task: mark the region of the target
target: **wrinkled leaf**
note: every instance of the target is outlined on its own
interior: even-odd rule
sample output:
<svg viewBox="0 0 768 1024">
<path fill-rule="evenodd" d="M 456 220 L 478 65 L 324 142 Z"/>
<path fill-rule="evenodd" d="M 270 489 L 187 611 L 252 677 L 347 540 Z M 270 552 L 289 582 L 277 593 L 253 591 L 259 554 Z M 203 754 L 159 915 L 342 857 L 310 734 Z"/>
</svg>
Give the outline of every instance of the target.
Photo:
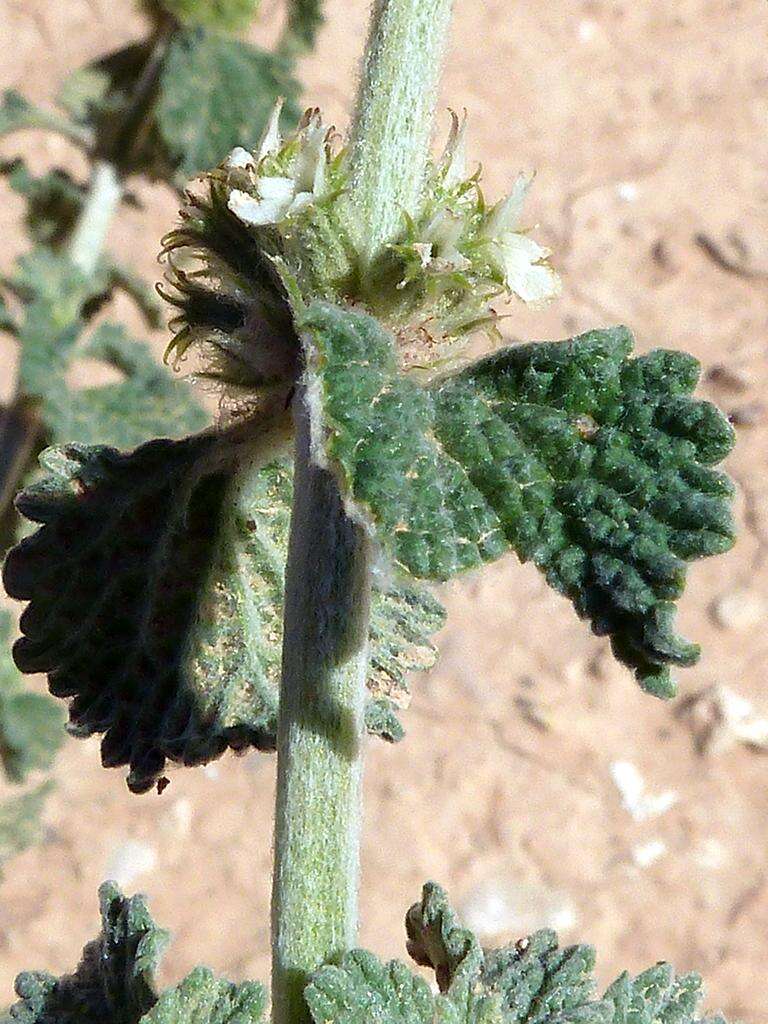
<svg viewBox="0 0 768 1024">
<path fill-rule="evenodd" d="M 15 986 L 19 1001 L 10 1009 L 10 1019 L 18 1024 L 135 1024 L 157 1003 L 154 974 L 168 940 L 168 934 L 155 926 L 142 896 L 124 898 L 114 883 L 106 882 L 99 888 L 102 928 L 99 937 L 84 948 L 80 964 L 74 974 L 56 978 L 46 972 L 26 972 L 17 977 Z"/>
<path fill-rule="evenodd" d="M 293 102 L 299 94 L 299 85 L 291 76 L 288 64 L 281 58 L 260 50 L 244 42 L 205 32 L 186 31 L 178 34 L 171 44 L 161 79 L 157 110 L 157 121 L 160 133 L 174 161 L 185 175 L 190 176 L 203 169 L 216 167 L 236 145 L 250 145 L 260 135 L 277 97 L 282 96 L 288 100 L 285 110 L 286 119 L 296 119 L 298 113 Z"/>
<path fill-rule="evenodd" d="M 668 665 L 690 665 L 698 659 L 698 648 L 679 637 L 674 630 L 675 599 L 683 593 L 687 560 L 728 550 L 733 541 L 730 480 L 711 468 L 727 454 L 733 443 L 732 428 L 713 405 L 690 398 L 700 370 L 692 356 L 660 350 L 632 359 L 632 337 L 624 327 L 594 331 L 567 342 L 532 344 L 506 349 L 427 386 L 399 372 L 393 337 L 368 315 L 316 302 L 301 321 L 318 399 L 318 414 L 326 425 L 325 445 L 346 489 L 375 524 L 395 563 L 419 578 L 444 579 L 498 557 L 510 546 L 522 560 L 533 560 L 552 587 L 565 594 L 598 634 L 609 636 L 615 655 L 632 669 L 643 687 L 661 696 L 674 693 Z"/>
<path fill-rule="evenodd" d="M 0 759 L 7 778 L 13 783 L 23 783 L 31 771 L 49 768 L 64 738 L 64 718 L 59 707 L 46 695 L 27 691 L 10 655 L 11 622 L 9 613 L 0 611 Z"/>
<path fill-rule="evenodd" d="M 720 1017 L 701 1020 L 696 1014 L 701 995 L 701 981 L 695 974 L 676 977 L 671 967 L 661 963 L 632 981 L 624 974 L 601 999 L 595 997 L 594 950 L 581 944 L 560 949 L 554 932 L 543 930 L 514 944 L 485 952 L 474 935 L 459 925 L 442 889 L 431 882 L 424 887 L 422 899 L 407 914 L 408 951 L 418 964 L 434 969 L 440 992 L 435 996 L 426 982 L 396 960 L 385 964 L 363 949 L 345 955 L 339 964 L 325 966 L 315 973 L 304 993 L 315 1024 L 479 1024 L 726 1024 Z"/>
<path fill-rule="evenodd" d="M 168 758 L 186 764 L 202 764 L 231 747 L 275 748 L 282 637 L 282 613 L 291 488 L 288 464 L 273 461 L 275 448 L 285 446 L 290 418 L 281 411 L 274 421 L 253 427 L 254 440 L 238 443 L 212 432 L 178 442 L 154 441 L 125 456 L 106 448 L 69 447 L 44 453 L 45 478 L 18 498 L 19 511 L 44 527 L 12 550 L 5 564 L 5 581 L 9 594 L 31 602 L 20 623 L 24 636 L 15 647 L 16 664 L 24 671 L 47 671 L 52 694 L 72 698 L 70 724 L 80 736 L 103 732 L 102 756 L 105 766 L 130 764 L 129 787 L 138 792 L 153 786 Z M 374 599 L 371 630 L 373 649 L 367 726 L 390 740 L 402 734 L 394 709 L 408 703 L 407 672 L 428 667 L 435 661 L 429 634 L 443 623 L 443 610 L 431 595 L 397 583 Z M 236 474 L 237 460 L 250 460 L 250 467 Z"/>
<path fill-rule="evenodd" d="M 35 243 L 54 246 L 60 243 L 69 235 L 82 208 L 85 190 L 64 170 L 54 169 L 38 177 L 32 176 L 24 160 L 16 159 L 2 168 L 12 189 L 27 201 L 25 221 L 28 230 Z"/>
<path fill-rule="evenodd" d="M 153 1009 L 142 1018 L 142 1024 L 256 1024 L 264 1019 L 267 1005 L 267 992 L 261 984 L 254 982 L 247 982 L 237 985 L 217 977 L 207 968 L 197 967 L 177 986 L 162 993 Z"/>
<path fill-rule="evenodd" d="M 12 857 L 38 842 L 42 834 L 41 814 L 45 803 L 54 785 L 48 781 L 29 791 L 0 803 L 0 868 Z"/>
</svg>

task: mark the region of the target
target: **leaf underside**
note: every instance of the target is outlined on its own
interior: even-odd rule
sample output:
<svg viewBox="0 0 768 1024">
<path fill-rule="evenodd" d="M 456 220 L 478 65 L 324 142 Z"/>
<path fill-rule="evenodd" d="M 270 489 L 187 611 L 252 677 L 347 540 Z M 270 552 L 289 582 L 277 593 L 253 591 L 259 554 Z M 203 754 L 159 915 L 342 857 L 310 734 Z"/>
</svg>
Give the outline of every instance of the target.
<svg viewBox="0 0 768 1024">
<path fill-rule="evenodd" d="M 365 1024 L 374 1019 L 380 1024 L 576 1024 L 724 1024 L 721 1018 L 701 1019 L 695 1014 L 702 994 L 698 975 L 675 976 L 672 967 L 662 963 L 633 979 L 624 974 L 601 998 L 595 998 L 594 951 L 588 946 L 579 945 L 560 949 L 554 932 L 541 931 L 513 945 L 484 952 L 473 933 L 460 927 L 442 889 L 431 882 L 424 887 L 422 901 L 411 908 L 407 917 L 408 951 L 418 964 L 434 969 L 440 993 L 435 996 L 426 981 L 397 960 L 384 964 L 365 950 L 355 950 L 343 957 L 341 964 L 325 966 L 316 973 L 304 993 L 315 1024 Z"/>
<path fill-rule="evenodd" d="M 730 480 L 712 467 L 728 454 L 733 442 L 732 428 L 713 405 L 689 397 L 698 379 L 699 364 L 689 355 L 661 350 L 632 358 L 632 335 L 623 327 L 592 331 L 568 342 L 531 344 L 504 349 L 462 371 L 425 385 L 399 372 L 394 339 L 377 321 L 365 314 L 316 301 L 300 319 L 328 457 L 338 469 L 344 488 L 373 523 L 396 564 L 417 578 L 444 580 L 513 549 L 522 561 L 533 560 L 551 586 L 567 596 L 597 634 L 609 636 L 615 656 L 631 668 L 644 689 L 665 697 L 675 693 L 668 666 L 693 664 L 699 649 L 674 632 L 675 599 L 683 593 L 687 560 L 726 551 L 733 542 Z"/>
<path fill-rule="evenodd" d="M 102 757 L 105 766 L 130 765 L 129 788 L 143 793 L 158 780 L 168 759 L 190 765 L 207 762 L 228 748 L 274 750 L 278 709 L 284 579 L 291 500 L 291 470 L 283 460 L 234 471 L 251 457 L 211 432 L 177 442 L 154 440 L 126 456 L 107 448 L 73 447 L 49 450 L 43 457 L 48 476 L 19 496 L 20 512 L 43 527 L 11 551 L 3 573 L 8 594 L 30 602 L 21 619 L 22 636 L 13 652 L 22 672 L 47 671 L 50 690 L 56 696 L 70 698 L 70 728 L 77 736 L 103 732 Z M 403 734 L 395 710 L 408 702 L 407 673 L 430 667 L 436 657 L 429 635 L 443 623 L 443 609 L 423 589 L 397 584 L 374 597 L 371 629 L 372 653 L 367 728 L 393 741 Z"/>
<path fill-rule="evenodd" d="M 255 1024 L 263 1018 L 267 999 L 264 987 L 250 981 L 238 986 L 217 978 L 207 968 L 196 968 L 177 986 L 157 995 L 155 972 L 168 941 L 168 933 L 155 926 L 142 896 L 124 898 L 114 883 L 106 882 L 99 890 L 102 930 L 98 938 L 85 947 L 80 964 L 74 974 L 56 978 L 45 972 L 24 972 L 15 980 L 18 999 L 5 1021 L 20 1024 L 186 1024 Z"/>
<path fill-rule="evenodd" d="M 49 779 L 32 789 L 17 796 L 9 798 L 0 803 L 0 867 L 12 857 L 38 842 L 42 837 L 43 832 L 41 817 L 44 805 L 53 788 L 53 784 Z"/>
</svg>

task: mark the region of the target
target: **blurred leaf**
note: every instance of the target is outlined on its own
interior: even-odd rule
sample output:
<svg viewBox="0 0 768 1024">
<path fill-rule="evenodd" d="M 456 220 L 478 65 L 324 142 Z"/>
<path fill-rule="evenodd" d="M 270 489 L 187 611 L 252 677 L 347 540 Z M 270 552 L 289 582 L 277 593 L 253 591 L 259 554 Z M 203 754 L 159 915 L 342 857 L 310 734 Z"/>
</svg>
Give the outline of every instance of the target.
<svg viewBox="0 0 768 1024">
<path fill-rule="evenodd" d="M 8 612 L 0 611 L 0 760 L 7 777 L 13 783 L 23 783 L 31 771 L 50 768 L 64 737 L 64 717 L 60 709 L 50 697 L 26 690 L 24 683 L 13 662 L 10 653 L 11 621 Z"/>
<path fill-rule="evenodd" d="M 257 1024 L 265 1018 L 268 998 L 265 988 L 257 982 L 247 982 L 237 985 L 214 976 L 213 972 L 204 967 L 197 967 L 177 986 L 164 992 L 152 1010 L 142 1018 L 142 1024 Z"/>
<path fill-rule="evenodd" d="M 282 96 L 288 101 L 284 110 L 286 119 L 296 119 L 298 115 L 294 102 L 301 89 L 291 75 L 289 62 L 240 41 L 199 31 L 185 31 L 177 35 L 171 43 L 161 80 L 157 109 L 157 121 L 160 133 L 174 161 L 187 176 L 218 165 L 236 145 L 252 145 L 258 140 L 277 97 Z"/>
<path fill-rule="evenodd" d="M 12 857 L 38 842 L 42 834 L 41 816 L 43 807 L 53 788 L 53 784 L 49 780 L 30 791 L 0 803 L 0 868 Z"/>
<path fill-rule="evenodd" d="M 46 972 L 26 972 L 17 977 L 15 986 L 19 1001 L 10 1009 L 10 1019 L 18 1024 L 136 1024 L 157 1002 L 154 974 L 168 941 L 168 934 L 154 924 L 143 897 L 124 898 L 114 883 L 106 882 L 99 888 L 102 928 L 99 937 L 84 948 L 80 964 L 74 974 L 56 978 Z"/>
<path fill-rule="evenodd" d="M 4 297 L 0 293 L 0 330 L 6 330 L 12 334 L 16 334 L 18 329 L 17 323 L 8 306 Z"/>
<path fill-rule="evenodd" d="M 58 444 L 76 442 L 83 445 L 100 444 L 131 449 L 157 436 L 182 437 L 204 428 L 210 417 L 197 402 L 188 382 L 173 379 L 167 370 L 156 361 L 147 345 L 130 338 L 122 326 L 105 323 L 97 328 L 88 343 L 79 350 L 79 355 L 96 359 L 119 370 L 125 377 L 123 382 L 75 390 L 64 388 L 52 391 L 43 407 L 43 415 L 53 442 Z"/>
<path fill-rule="evenodd" d="M 24 637 L 15 647 L 16 662 L 23 671 L 47 671 L 53 694 L 74 699 L 70 707 L 71 727 L 80 736 L 103 731 L 102 756 L 105 766 L 130 765 L 129 787 L 138 792 L 152 787 L 168 758 L 190 765 L 208 761 L 230 748 L 274 749 L 278 709 L 285 565 L 291 505 L 291 474 L 287 462 L 273 462 L 275 450 L 287 445 L 291 418 L 282 411 L 228 435 L 209 433 L 177 442 L 153 441 L 127 456 L 105 448 L 73 447 L 45 452 L 43 460 L 48 475 L 18 498 L 19 511 L 44 527 L 16 547 L 6 559 L 5 581 L 9 594 L 31 602 L 21 619 Z M 413 586 L 398 583 L 374 597 L 371 628 L 372 658 L 367 726 L 388 739 L 397 739 L 402 731 L 394 710 L 408 703 L 407 673 L 431 666 L 436 655 L 429 634 L 443 623 L 443 610 L 434 598 Z"/>
<path fill-rule="evenodd" d="M 32 238 L 36 243 L 54 246 L 64 241 L 70 233 L 83 206 L 84 189 L 73 180 L 68 173 L 57 168 L 38 177 L 31 175 L 24 160 L 17 158 L 2 168 L 12 189 L 27 201 L 25 223 Z"/>
<path fill-rule="evenodd" d="M 297 48 L 311 50 L 315 43 L 318 32 L 323 22 L 322 5 L 321 0 L 289 0 L 287 18 L 287 36 L 290 40 L 295 41 Z"/>
<path fill-rule="evenodd" d="M 202 28 L 222 32 L 239 32 L 247 29 L 255 17 L 259 6 L 259 0 L 150 0 L 145 4 L 150 10 L 154 9 L 168 13 L 182 24 L 190 28 Z"/>
<path fill-rule="evenodd" d="M 163 326 L 164 321 L 163 316 L 164 308 L 158 297 L 156 289 L 130 268 L 110 258 L 103 261 L 111 286 L 115 289 L 123 291 L 136 305 L 148 326 L 156 329 Z"/>
<path fill-rule="evenodd" d="M 614 655 L 632 669 L 643 688 L 662 697 L 675 693 L 668 665 L 690 665 L 698 659 L 698 647 L 675 634 L 675 600 L 683 593 L 687 560 L 726 551 L 733 543 L 730 479 L 711 468 L 730 452 L 734 431 L 715 406 L 690 398 L 700 370 L 692 356 L 661 350 L 632 359 L 632 337 L 624 327 L 593 331 L 566 342 L 523 345 L 506 349 L 426 387 L 399 371 L 394 337 L 370 316 L 316 301 L 302 319 L 318 410 L 327 427 L 327 455 L 337 467 L 342 484 L 377 528 L 395 563 L 419 578 L 444 579 L 498 557 L 511 547 L 522 560 L 533 560 L 552 587 L 569 597 L 579 615 L 590 620 L 595 633 L 610 636 Z"/>
<path fill-rule="evenodd" d="M 32 104 L 16 90 L 8 89 L 3 92 L 0 102 L 0 137 L 11 132 L 27 129 L 37 129 L 48 130 L 64 135 L 80 145 L 86 144 L 90 139 L 80 128 L 55 111 L 47 111 Z"/>
</svg>

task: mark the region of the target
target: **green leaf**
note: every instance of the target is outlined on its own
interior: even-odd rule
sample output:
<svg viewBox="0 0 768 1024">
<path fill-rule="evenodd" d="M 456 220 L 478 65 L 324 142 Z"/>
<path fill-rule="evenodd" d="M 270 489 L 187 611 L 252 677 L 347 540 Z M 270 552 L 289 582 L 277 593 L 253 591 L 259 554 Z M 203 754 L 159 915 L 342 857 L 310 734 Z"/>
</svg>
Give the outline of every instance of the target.
<svg viewBox="0 0 768 1024">
<path fill-rule="evenodd" d="M 168 13 L 183 25 L 192 28 L 198 27 L 223 32 L 237 32 L 246 30 L 255 17 L 259 6 L 259 0 L 151 0 L 146 6 Z"/>
<path fill-rule="evenodd" d="M 28 230 L 35 243 L 54 246 L 60 243 L 69 235 L 82 208 L 84 195 L 84 189 L 72 179 L 66 171 L 55 169 L 37 177 L 33 176 L 22 159 L 18 158 L 2 167 L 2 173 L 6 174 L 10 187 L 28 203 L 25 221 Z"/>
<path fill-rule="evenodd" d="M 23 636 L 14 649 L 21 671 L 47 671 L 52 694 L 72 698 L 70 724 L 76 735 L 103 733 L 102 756 L 105 766 L 130 765 L 129 788 L 141 792 L 153 786 L 169 758 L 189 765 L 209 761 L 229 747 L 271 749 L 275 747 L 282 637 L 282 608 L 291 494 L 290 468 L 273 457 L 287 442 L 290 419 L 281 409 L 273 419 L 239 427 L 233 435 L 202 434 L 180 442 L 154 441 L 125 456 L 106 448 L 67 447 L 43 453 L 48 475 L 18 498 L 19 511 L 44 527 L 10 552 L 4 569 L 7 592 L 30 603 L 21 620 Z M 431 666 L 435 653 L 428 636 L 443 622 L 443 609 L 429 594 L 397 582 L 372 602 L 372 661 L 367 727 L 391 741 L 402 734 L 394 709 L 408 703 L 407 673 Z"/>
<path fill-rule="evenodd" d="M 660 963 L 632 979 L 626 972 L 606 991 L 606 997 L 614 1003 L 614 1014 L 610 1024 L 725 1024 L 724 1018 L 717 1016 L 700 1019 L 696 1012 L 704 995 L 700 975 L 693 973 L 676 976 L 672 967 L 666 963 Z"/>
<path fill-rule="evenodd" d="M 154 974 L 168 941 L 168 934 L 154 924 L 143 897 L 124 898 L 114 883 L 106 882 L 99 889 L 102 929 L 99 937 L 84 948 L 80 964 L 74 973 L 57 979 L 45 972 L 27 972 L 17 976 L 15 988 L 20 1000 L 10 1009 L 10 1019 L 18 1024 L 135 1024 L 157 1003 Z"/>
<path fill-rule="evenodd" d="M 34 789 L 0 803 L 0 868 L 12 857 L 33 845 L 41 838 L 42 831 L 41 820 L 42 809 L 53 788 L 52 782 L 46 781 Z"/>
<path fill-rule="evenodd" d="M 218 165 L 236 145 L 248 145 L 259 137 L 277 97 L 284 96 L 288 102 L 284 112 L 287 119 L 296 119 L 298 113 L 293 102 L 299 94 L 299 84 L 291 77 L 289 65 L 284 59 L 260 50 L 244 42 L 198 31 L 186 31 L 178 34 L 171 43 L 161 79 L 157 108 L 157 122 L 160 133 L 174 160 L 187 176 Z"/>
<path fill-rule="evenodd" d="M 9 613 L 0 611 L 0 759 L 7 778 L 14 783 L 23 783 L 31 771 L 46 769 L 51 766 L 64 737 L 64 718 L 59 707 L 47 696 L 27 691 L 10 655 L 11 622 Z"/>
<path fill-rule="evenodd" d="M 18 326 L 16 321 L 10 310 L 4 297 L 0 293 L 0 330 L 5 330 L 12 334 L 16 334 L 18 330 Z"/>
<path fill-rule="evenodd" d="M 215 977 L 209 969 L 198 966 L 179 985 L 164 992 L 152 1010 L 142 1018 L 142 1024 L 256 1024 L 264 1019 L 267 1005 L 267 993 L 263 986 L 254 982 L 247 982 L 237 985 Z"/>
<path fill-rule="evenodd" d="M 441 994 L 434 996 L 428 985 L 396 960 L 384 965 L 371 954 L 357 949 L 344 957 L 339 966 L 325 966 L 315 974 L 304 994 L 316 1024 L 357 1024 L 374 1019 L 383 1024 L 481 1024 L 611 1024 L 611 1003 L 594 999 L 594 954 L 590 947 L 575 946 L 560 950 L 554 933 L 543 931 L 517 944 L 484 954 L 475 936 L 459 927 L 442 890 L 434 884 L 426 885 L 422 901 L 408 913 L 409 951 L 418 963 L 435 969 Z"/>
<path fill-rule="evenodd" d="M 700 652 L 674 632 L 675 599 L 683 593 L 687 560 L 726 551 L 734 541 L 730 505 L 733 488 L 727 477 L 711 468 L 727 454 L 733 443 L 732 428 L 713 405 L 690 398 L 700 370 L 692 356 L 660 350 L 632 359 L 632 337 L 624 327 L 593 331 L 569 341 L 506 348 L 466 369 L 423 385 L 417 377 L 399 372 L 395 339 L 372 317 L 316 301 L 300 318 L 327 452 L 348 492 L 376 527 L 395 564 L 419 578 L 444 579 L 498 557 L 509 548 L 541 569 L 550 585 L 568 597 L 597 634 L 609 636 L 615 655 L 632 669 L 643 687 L 660 696 L 674 694 L 668 665 L 691 665 Z"/>
<path fill-rule="evenodd" d="M 554 932 L 543 930 L 514 944 L 485 952 L 474 935 L 460 926 L 442 888 L 430 882 L 424 888 L 421 902 L 412 907 L 407 916 L 408 951 L 418 964 L 435 970 L 440 994 L 434 995 L 425 981 L 396 960 L 384 964 L 365 950 L 353 950 L 336 965 L 326 965 L 314 974 L 304 993 L 314 1024 L 478 1024 L 726 1024 L 720 1017 L 701 1019 L 696 1015 L 702 992 L 698 975 L 676 976 L 670 965 L 660 964 L 633 980 L 624 974 L 601 999 L 595 999 L 594 952 L 589 946 L 576 945 L 560 949 Z"/>
<path fill-rule="evenodd" d="M 100 444 L 123 448 L 133 448 L 156 436 L 183 437 L 204 427 L 210 418 L 197 403 L 188 382 L 175 380 L 154 358 L 148 345 L 130 338 L 122 326 L 105 323 L 99 326 L 78 354 L 98 360 L 120 371 L 125 379 L 119 383 L 76 390 L 61 388 L 51 391 L 42 413 L 54 443 Z"/>
<path fill-rule="evenodd" d="M 47 111 L 32 104 L 16 90 L 8 89 L 3 92 L 0 102 L 0 137 L 19 130 L 32 129 L 49 130 L 64 135 L 81 145 L 88 139 L 76 126 L 55 111 Z"/>
<path fill-rule="evenodd" d="M 292 43 L 301 49 L 311 50 L 315 43 L 318 32 L 323 22 L 322 5 L 321 0 L 289 0 L 287 18 L 287 34 Z"/>
</svg>

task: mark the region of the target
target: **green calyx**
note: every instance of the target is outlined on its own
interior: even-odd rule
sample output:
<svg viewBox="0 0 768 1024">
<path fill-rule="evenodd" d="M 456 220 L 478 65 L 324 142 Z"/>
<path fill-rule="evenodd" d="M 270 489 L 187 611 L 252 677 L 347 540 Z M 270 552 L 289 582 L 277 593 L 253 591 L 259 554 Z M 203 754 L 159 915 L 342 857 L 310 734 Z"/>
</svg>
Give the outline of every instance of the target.
<svg viewBox="0 0 768 1024">
<path fill-rule="evenodd" d="M 446 363 L 458 341 L 480 327 L 495 333 L 495 300 L 543 301 L 558 293 L 559 281 L 546 262 L 548 252 L 517 227 L 529 179 L 520 177 L 508 198 L 492 207 L 485 204 L 477 173 L 467 177 L 464 153 L 465 125 L 455 117 L 444 155 L 430 167 L 423 199 L 414 216 L 404 214 L 399 235 L 372 264 L 357 248 L 354 205 L 348 199 L 349 153 L 333 129 L 324 125 L 318 109 L 307 111 L 296 132 L 284 140 L 279 132 L 279 104 L 255 153 L 239 148 L 187 195 L 179 226 L 165 237 L 163 253 L 169 265 L 167 298 L 180 309 L 169 353 L 178 361 L 192 345 L 201 345 L 208 355 L 204 373 L 241 393 L 296 380 L 297 352 L 287 305 L 297 311 L 317 297 L 362 307 L 373 313 L 397 334 L 400 366 L 430 370 Z"/>
<path fill-rule="evenodd" d="M 149 0 L 146 4 L 151 13 L 163 12 L 171 16 L 184 26 L 192 28 L 202 28 L 226 32 L 237 32 L 245 30 L 256 15 L 259 5 L 259 0 Z"/>
</svg>

